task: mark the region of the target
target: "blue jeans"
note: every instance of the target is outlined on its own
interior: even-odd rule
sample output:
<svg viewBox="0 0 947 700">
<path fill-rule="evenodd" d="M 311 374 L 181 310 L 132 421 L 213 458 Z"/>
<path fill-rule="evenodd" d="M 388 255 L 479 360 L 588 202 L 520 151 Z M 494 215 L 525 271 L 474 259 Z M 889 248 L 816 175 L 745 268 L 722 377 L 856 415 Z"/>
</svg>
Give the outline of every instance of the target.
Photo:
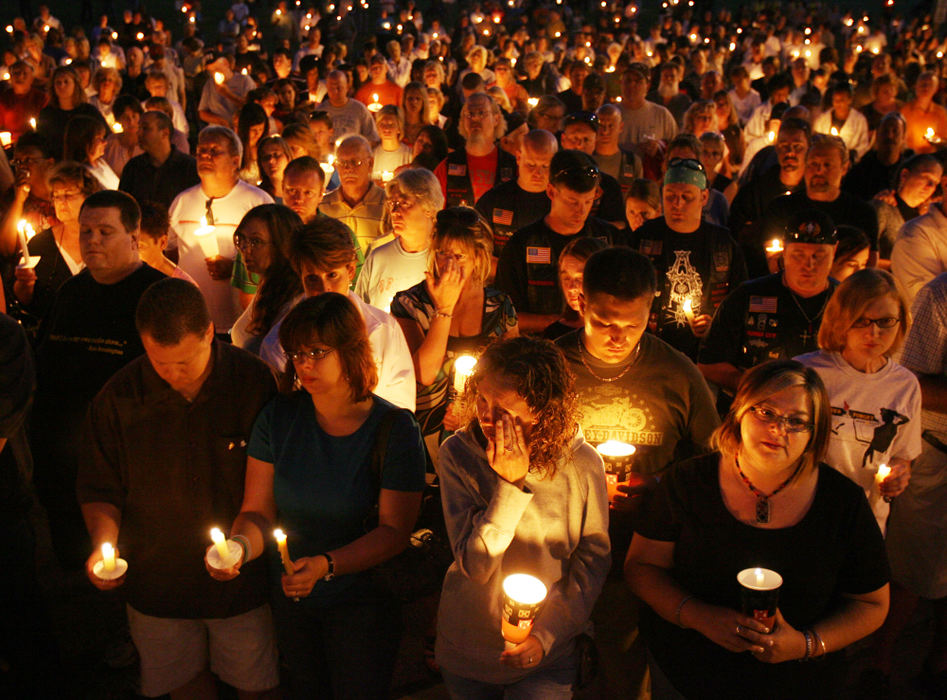
<svg viewBox="0 0 947 700">
<path fill-rule="evenodd" d="M 487 683 L 452 674 L 442 669 L 443 680 L 453 700 L 571 700 L 577 671 L 575 654 L 568 654 L 546 666 L 542 666 L 519 681 L 507 685 Z"/>
</svg>

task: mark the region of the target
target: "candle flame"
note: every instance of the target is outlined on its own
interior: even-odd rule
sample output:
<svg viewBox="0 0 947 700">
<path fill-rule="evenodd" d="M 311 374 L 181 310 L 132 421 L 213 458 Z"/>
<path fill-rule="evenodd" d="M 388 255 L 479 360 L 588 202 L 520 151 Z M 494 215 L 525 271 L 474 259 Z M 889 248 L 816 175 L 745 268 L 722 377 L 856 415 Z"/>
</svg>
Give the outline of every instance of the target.
<svg viewBox="0 0 947 700">
<path fill-rule="evenodd" d="M 106 542 L 101 545 L 101 551 L 103 558 L 109 558 L 114 556 L 114 549 L 111 543 Z"/>
<path fill-rule="evenodd" d="M 225 78 L 224 74 L 220 72 L 215 72 L 213 77 L 216 84 L 220 85 L 224 82 Z"/>
<path fill-rule="evenodd" d="M 546 598 L 547 592 L 546 586 L 537 578 L 527 574 L 513 574 L 504 579 L 502 586 L 505 594 L 518 603 L 526 605 L 534 605 L 540 603 Z"/>
<path fill-rule="evenodd" d="M 112 131 L 117 134 L 122 134 L 124 131 L 122 124 L 118 122 L 115 122 L 112 126 Z"/>
<path fill-rule="evenodd" d="M 635 454 L 636 450 L 635 446 L 627 443 L 615 440 L 609 440 L 599 444 L 596 448 L 600 455 L 610 457 L 627 457 Z"/>
<path fill-rule="evenodd" d="M 839 132 L 837 128 L 833 126 L 830 130 L 831 135 L 836 136 L 840 135 L 839 134 Z"/>
<path fill-rule="evenodd" d="M 273 535 L 276 540 L 278 544 L 284 544 L 286 541 L 286 534 L 280 529 L 278 528 L 273 530 Z"/>
<path fill-rule="evenodd" d="M 454 363 L 455 373 L 465 376 L 471 375 L 477 363 L 477 358 L 470 355 L 462 355 L 456 358 Z"/>
<path fill-rule="evenodd" d="M 219 528 L 215 527 L 211 529 L 210 533 L 212 541 L 216 544 L 225 541 L 225 538 L 222 532 Z"/>
<path fill-rule="evenodd" d="M 881 464 L 878 469 L 877 473 L 877 477 L 879 481 L 883 481 L 889 476 L 891 472 L 891 468 L 886 464 Z"/>
</svg>

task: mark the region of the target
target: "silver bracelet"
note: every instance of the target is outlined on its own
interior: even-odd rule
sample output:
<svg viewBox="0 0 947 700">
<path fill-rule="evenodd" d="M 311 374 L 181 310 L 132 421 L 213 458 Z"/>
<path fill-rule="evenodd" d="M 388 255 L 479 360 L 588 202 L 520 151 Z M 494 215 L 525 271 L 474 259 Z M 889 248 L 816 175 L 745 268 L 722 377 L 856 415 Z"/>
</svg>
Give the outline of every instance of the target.
<svg viewBox="0 0 947 700">
<path fill-rule="evenodd" d="M 684 597 L 680 602 L 677 607 L 676 612 L 676 621 L 678 626 L 682 628 L 686 629 L 683 624 L 681 618 L 681 613 L 684 606 L 687 602 L 694 598 L 694 596 L 689 594 Z"/>
</svg>

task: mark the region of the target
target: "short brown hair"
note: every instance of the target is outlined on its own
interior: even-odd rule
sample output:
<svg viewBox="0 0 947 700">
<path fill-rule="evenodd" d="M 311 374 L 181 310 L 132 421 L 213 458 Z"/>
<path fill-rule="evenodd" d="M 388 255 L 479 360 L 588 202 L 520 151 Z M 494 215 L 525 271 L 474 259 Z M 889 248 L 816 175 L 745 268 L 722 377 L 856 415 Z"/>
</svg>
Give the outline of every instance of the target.
<svg viewBox="0 0 947 700">
<path fill-rule="evenodd" d="M 203 296 L 198 287 L 191 282 L 176 278 L 165 278 L 149 286 L 142 295 L 136 308 L 135 319 L 136 328 L 140 334 L 148 334 L 158 344 L 164 346 L 178 345 L 188 334 L 202 336 L 211 326 L 211 318 Z"/>
<path fill-rule="evenodd" d="M 346 296 L 331 291 L 303 300 L 292 309 L 281 324 L 279 334 L 280 343 L 288 356 L 318 341 L 336 351 L 345 378 L 350 387 L 352 399 L 357 402 L 369 398 L 378 380 L 378 374 L 364 321 L 360 312 Z M 296 379 L 295 364 L 291 360 L 287 364 L 282 386 L 286 392 L 292 390 Z"/>
<path fill-rule="evenodd" d="M 313 222 L 304 225 L 295 230 L 290 240 L 288 256 L 296 273 L 301 276 L 301 264 L 305 262 L 316 265 L 320 270 L 327 271 L 339 268 L 358 261 L 351 230 L 339 220 L 328 217 L 317 217 Z"/>
<path fill-rule="evenodd" d="M 813 428 L 807 445 L 794 474 L 793 478 L 818 467 L 824 456 L 829 443 L 831 406 L 822 381 L 816 371 L 793 360 L 774 360 L 753 367 L 743 375 L 730 408 L 722 423 L 711 435 L 710 442 L 712 448 L 731 458 L 737 455 L 742 439 L 740 423 L 750 410 L 775 394 L 792 387 L 802 387 L 807 393 L 812 412 L 811 421 Z"/>
<path fill-rule="evenodd" d="M 869 304 L 887 295 L 898 303 L 900 320 L 897 336 L 884 356 L 890 357 L 899 349 L 907 334 L 910 322 L 910 313 L 904 292 L 899 283 L 889 272 L 876 268 L 865 268 L 854 273 L 840 284 L 831 297 L 826 307 L 818 335 L 818 342 L 820 349 L 831 352 L 841 352 L 845 347 L 847 334 L 856 320 L 860 318 Z"/>
</svg>

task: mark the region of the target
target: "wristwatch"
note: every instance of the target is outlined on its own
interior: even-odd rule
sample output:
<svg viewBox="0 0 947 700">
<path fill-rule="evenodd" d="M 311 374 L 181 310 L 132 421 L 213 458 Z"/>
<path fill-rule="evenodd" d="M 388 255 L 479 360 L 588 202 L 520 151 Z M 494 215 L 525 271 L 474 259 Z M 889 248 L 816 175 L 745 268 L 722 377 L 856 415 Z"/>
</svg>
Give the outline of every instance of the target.
<svg viewBox="0 0 947 700">
<path fill-rule="evenodd" d="M 331 581 L 335 576 L 335 563 L 332 557 L 327 551 L 321 554 L 326 558 L 328 567 L 327 572 L 321 580 L 327 581 Z"/>
</svg>

